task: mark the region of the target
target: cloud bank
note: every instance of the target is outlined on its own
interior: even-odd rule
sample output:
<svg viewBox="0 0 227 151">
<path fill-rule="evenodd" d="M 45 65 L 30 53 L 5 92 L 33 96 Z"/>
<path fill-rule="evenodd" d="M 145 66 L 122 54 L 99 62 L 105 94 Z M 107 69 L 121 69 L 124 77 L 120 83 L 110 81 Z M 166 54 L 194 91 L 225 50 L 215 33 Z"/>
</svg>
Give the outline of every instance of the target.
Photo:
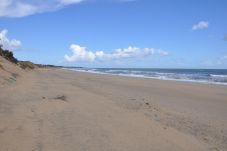
<svg viewBox="0 0 227 151">
<path fill-rule="evenodd" d="M 112 53 L 106 53 L 103 51 L 96 51 L 94 52 L 89 50 L 85 47 L 81 47 L 80 45 L 73 44 L 70 46 L 71 52 L 72 50 L 72 55 L 67 55 L 67 54 L 63 57 L 67 60 L 66 61 L 72 62 L 77 61 L 89 61 L 91 62 L 97 60 L 111 60 L 115 59 L 134 58 L 138 58 L 150 56 L 154 55 L 165 56 L 169 54 L 168 52 L 160 49 L 150 48 L 142 48 L 134 47 L 130 46 L 127 48 L 122 49 L 122 48 L 114 50 Z"/>
<path fill-rule="evenodd" d="M 209 22 L 207 21 L 200 21 L 200 22 L 192 26 L 192 30 L 200 30 L 205 29 L 209 27 Z"/>
<path fill-rule="evenodd" d="M 14 39 L 10 40 L 7 36 L 8 31 L 5 29 L 1 31 L 0 34 L 0 45 L 2 45 L 4 49 L 9 49 L 7 50 L 13 51 L 20 48 L 21 46 L 21 41 Z"/>
<path fill-rule="evenodd" d="M 76 4 L 80 3 L 86 0 L 34 0 L 0 0 L 0 17 L 22 17 L 34 14 L 39 13 L 57 10 L 62 8 L 68 5 Z"/>
</svg>

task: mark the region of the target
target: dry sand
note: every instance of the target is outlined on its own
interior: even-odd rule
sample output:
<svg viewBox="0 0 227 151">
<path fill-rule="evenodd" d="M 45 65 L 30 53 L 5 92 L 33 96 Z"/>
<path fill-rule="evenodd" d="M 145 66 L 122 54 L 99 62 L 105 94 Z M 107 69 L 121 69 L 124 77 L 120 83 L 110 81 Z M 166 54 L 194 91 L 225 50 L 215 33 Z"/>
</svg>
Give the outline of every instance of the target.
<svg viewBox="0 0 227 151">
<path fill-rule="evenodd" d="M 4 67 L 13 71 L 4 71 L 0 68 L 0 151 L 153 151 L 184 151 L 227 150 L 227 87 L 225 86 L 165 81 L 137 78 L 133 78 L 85 73 L 76 72 L 59 69 L 37 69 L 30 71 L 23 71 L 1 59 L 0 62 Z"/>
</svg>

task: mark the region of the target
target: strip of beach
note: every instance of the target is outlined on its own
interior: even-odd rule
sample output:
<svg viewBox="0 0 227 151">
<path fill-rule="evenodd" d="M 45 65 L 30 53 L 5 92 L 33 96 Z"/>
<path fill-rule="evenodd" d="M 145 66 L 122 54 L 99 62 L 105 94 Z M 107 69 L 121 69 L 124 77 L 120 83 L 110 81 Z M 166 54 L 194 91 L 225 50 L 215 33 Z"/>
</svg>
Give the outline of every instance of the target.
<svg viewBox="0 0 227 151">
<path fill-rule="evenodd" d="M 182 82 L 127 77 L 70 71 L 58 68 L 38 68 L 31 70 L 23 70 L 2 59 L 1 63 L 5 70 L 0 69 L 0 151 L 153 151 L 210 151 L 223 151 L 227 150 L 227 86 Z"/>
</svg>

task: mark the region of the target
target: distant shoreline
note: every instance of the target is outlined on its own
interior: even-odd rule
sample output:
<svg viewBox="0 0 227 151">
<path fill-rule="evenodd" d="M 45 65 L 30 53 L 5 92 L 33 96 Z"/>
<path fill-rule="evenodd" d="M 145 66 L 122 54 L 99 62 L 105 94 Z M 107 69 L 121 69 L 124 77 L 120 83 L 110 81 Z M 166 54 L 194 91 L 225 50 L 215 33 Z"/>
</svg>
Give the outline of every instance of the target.
<svg viewBox="0 0 227 151">
<path fill-rule="evenodd" d="M 133 77 L 139 78 L 152 79 L 159 80 L 170 81 L 174 81 L 190 83 L 198 83 L 212 85 L 220 85 L 227 86 L 227 69 L 159 69 L 162 70 L 187 70 L 185 71 L 190 70 L 223 70 L 226 72 L 226 76 L 225 74 L 224 77 L 226 80 L 226 82 L 222 83 L 224 82 L 207 81 L 203 80 L 185 79 L 177 79 L 166 77 L 156 77 L 148 76 L 141 74 L 123 73 L 106 72 L 100 71 L 103 69 L 108 71 L 109 70 L 131 70 L 131 71 L 144 69 L 149 70 L 149 69 L 154 70 L 152 69 L 156 69 L 160 70 L 157 68 L 92 68 L 74 67 L 62 67 L 62 69 L 74 71 L 80 72 L 84 72 L 98 74 L 114 75 L 116 76 Z M 212 76 L 214 76 L 213 74 Z M 223 77 L 222 78 L 223 80 Z"/>
</svg>

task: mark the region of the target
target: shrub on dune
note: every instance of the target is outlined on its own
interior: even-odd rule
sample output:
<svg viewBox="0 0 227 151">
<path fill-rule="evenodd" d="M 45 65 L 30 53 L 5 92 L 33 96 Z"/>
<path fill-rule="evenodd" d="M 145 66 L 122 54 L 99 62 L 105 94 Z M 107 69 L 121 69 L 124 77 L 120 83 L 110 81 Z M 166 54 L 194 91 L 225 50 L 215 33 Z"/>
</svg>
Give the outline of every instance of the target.
<svg viewBox="0 0 227 151">
<path fill-rule="evenodd" d="M 29 61 L 19 61 L 19 63 L 18 63 L 22 69 L 33 69 L 37 66 L 36 65 Z"/>
<path fill-rule="evenodd" d="M 4 50 L 0 44 L 0 56 L 4 57 L 4 58 L 13 63 L 17 64 L 18 62 L 18 60 L 14 57 L 13 52 L 8 50 Z"/>
</svg>

